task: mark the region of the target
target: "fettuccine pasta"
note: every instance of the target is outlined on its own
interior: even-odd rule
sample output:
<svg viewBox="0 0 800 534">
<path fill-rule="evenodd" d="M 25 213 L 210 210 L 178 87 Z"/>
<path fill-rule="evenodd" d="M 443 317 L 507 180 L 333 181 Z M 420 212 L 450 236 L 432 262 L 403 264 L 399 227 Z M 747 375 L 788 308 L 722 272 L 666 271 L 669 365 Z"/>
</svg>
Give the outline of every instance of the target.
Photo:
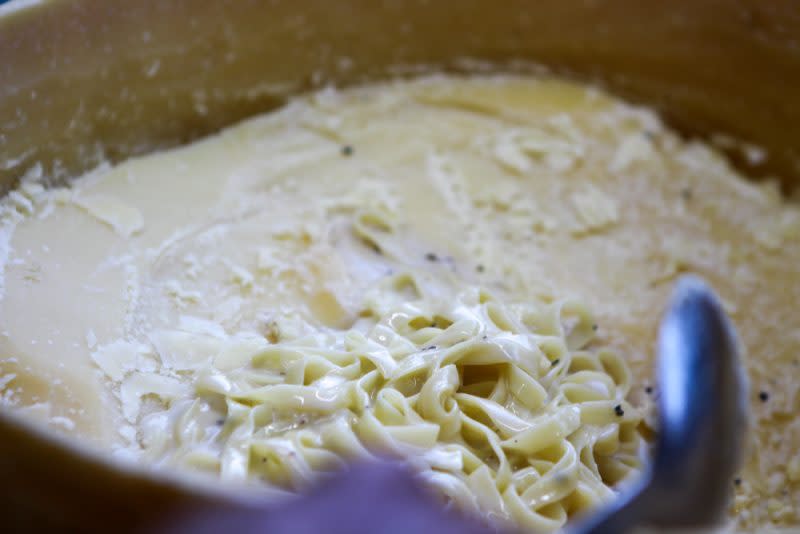
<svg viewBox="0 0 800 534">
<path fill-rule="evenodd" d="M 96 169 L 65 187 L 43 188 L 41 169 L 34 168 L 0 205 L 0 403 L 121 460 L 198 476 L 202 482 L 295 495 L 353 462 L 387 456 L 405 463 L 449 505 L 486 519 L 549 533 L 606 502 L 642 472 L 657 422 L 653 407 L 660 393 L 652 375 L 656 328 L 675 278 L 685 271 L 699 274 L 715 288 L 741 336 L 753 389 L 754 445 L 734 487 L 733 517 L 741 527 L 792 525 L 797 519 L 800 419 L 796 418 L 798 323 L 800 211 L 769 186 L 744 182 L 715 150 L 672 133 L 653 112 L 621 102 L 599 90 L 544 76 L 434 76 L 342 90 L 328 88 L 294 98 L 283 107 L 192 144 Z"/>
<path fill-rule="evenodd" d="M 230 480 L 256 480 L 289 491 L 301 491 L 323 473 L 343 467 L 349 461 L 387 454 L 407 460 L 427 483 L 460 507 L 541 531 L 554 531 L 569 518 L 613 497 L 613 487 L 641 469 L 644 443 L 639 431 L 642 414 L 625 400 L 632 381 L 626 364 L 616 353 L 591 347 L 593 316 L 580 303 L 570 301 L 505 303 L 477 287 L 469 287 L 443 301 L 426 295 L 426 283 L 410 271 L 388 276 L 370 291 L 360 318 L 352 329 L 321 331 L 258 346 L 240 368 L 227 369 L 227 362 L 198 372 L 185 399 L 174 400 L 169 410 L 152 412 L 142 420 L 144 453 L 151 460 L 213 471 Z M 187 349 L 208 334 L 198 334 L 182 341 Z M 405 287 L 414 293 L 411 299 L 401 294 Z"/>
</svg>

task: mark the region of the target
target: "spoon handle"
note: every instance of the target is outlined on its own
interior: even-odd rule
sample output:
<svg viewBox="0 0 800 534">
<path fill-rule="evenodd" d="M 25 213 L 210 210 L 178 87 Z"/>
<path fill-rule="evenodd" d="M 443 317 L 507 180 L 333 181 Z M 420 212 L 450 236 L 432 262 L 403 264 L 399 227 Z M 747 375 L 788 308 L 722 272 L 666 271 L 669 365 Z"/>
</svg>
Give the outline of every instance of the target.
<svg viewBox="0 0 800 534">
<path fill-rule="evenodd" d="M 620 534 L 639 524 L 666 527 L 695 527 L 706 526 L 718 520 L 724 511 L 730 494 L 732 477 L 740 462 L 746 426 L 746 380 L 739 356 L 739 347 L 734 329 L 717 298 L 708 286 L 697 277 L 687 276 L 679 280 L 659 329 L 658 351 L 659 417 L 659 434 L 652 463 L 639 482 L 621 493 L 618 499 L 567 531 L 573 534 Z"/>
</svg>

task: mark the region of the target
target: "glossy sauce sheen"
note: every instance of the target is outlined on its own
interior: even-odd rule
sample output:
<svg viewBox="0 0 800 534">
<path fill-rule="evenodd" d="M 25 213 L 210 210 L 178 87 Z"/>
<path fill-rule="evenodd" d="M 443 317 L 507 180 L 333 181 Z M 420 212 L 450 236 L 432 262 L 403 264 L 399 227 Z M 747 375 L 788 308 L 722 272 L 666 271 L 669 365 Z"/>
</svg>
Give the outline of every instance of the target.
<svg viewBox="0 0 800 534">
<path fill-rule="evenodd" d="M 68 190 L 43 191 L 35 184 L 36 174 L 4 200 L 0 255 L 4 263 L 0 305 L 0 383 L 5 403 L 96 445 L 128 456 L 141 438 L 141 418 L 165 403 L 119 389 L 132 370 L 149 371 L 158 383 L 135 387 L 163 390 L 180 399 L 192 385 L 186 370 L 162 374 L 166 348 L 176 331 L 229 336 L 245 332 L 273 342 L 313 330 L 347 331 L 364 312 L 364 295 L 390 272 L 410 269 L 466 287 L 483 287 L 505 302 L 546 302 L 572 297 L 594 311 L 597 327 L 591 344 L 620 353 L 634 374 L 629 401 L 650 414 L 655 330 L 674 278 L 684 271 L 702 275 L 722 297 L 745 345 L 755 425 L 751 448 L 736 489 L 732 518 L 743 527 L 797 524 L 800 495 L 800 392 L 800 317 L 795 308 L 800 295 L 800 210 L 784 201 L 773 187 L 746 183 L 709 147 L 681 140 L 648 111 L 624 104 L 594 89 L 542 78 L 432 78 L 339 92 L 328 90 L 296 100 L 283 110 L 254 119 L 186 147 L 136 159 L 80 177 Z M 371 248 L 350 227 L 368 209 L 390 214 L 392 231 Z"/>
</svg>

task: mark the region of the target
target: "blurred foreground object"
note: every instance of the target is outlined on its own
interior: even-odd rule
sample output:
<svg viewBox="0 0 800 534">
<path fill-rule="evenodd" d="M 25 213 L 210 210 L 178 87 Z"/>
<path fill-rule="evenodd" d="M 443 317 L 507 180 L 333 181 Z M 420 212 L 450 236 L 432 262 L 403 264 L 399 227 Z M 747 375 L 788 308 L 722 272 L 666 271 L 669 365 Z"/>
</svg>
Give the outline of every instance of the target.
<svg viewBox="0 0 800 534">
<path fill-rule="evenodd" d="M 322 532 L 333 534 L 487 534 L 493 531 L 451 511 L 445 511 L 441 504 L 416 481 L 411 472 L 395 463 L 385 462 L 356 465 L 318 487 L 308 495 L 291 501 L 283 505 L 274 505 L 259 509 L 219 509 L 204 512 L 191 511 L 167 525 L 155 529 L 156 532 L 172 534 L 188 533 L 197 534 L 229 532 L 239 534 L 263 533 L 276 534 L 309 534 Z"/>
</svg>

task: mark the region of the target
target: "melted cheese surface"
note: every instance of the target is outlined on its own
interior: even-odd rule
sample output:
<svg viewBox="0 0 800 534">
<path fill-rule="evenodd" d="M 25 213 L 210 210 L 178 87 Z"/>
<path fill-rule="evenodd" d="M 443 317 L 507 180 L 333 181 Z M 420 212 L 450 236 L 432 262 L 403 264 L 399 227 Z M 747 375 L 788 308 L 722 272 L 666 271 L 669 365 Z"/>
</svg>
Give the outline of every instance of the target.
<svg viewBox="0 0 800 534">
<path fill-rule="evenodd" d="M 731 515 L 741 527 L 797 524 L 800 498 L 800 209 L 784 201 L 773 187 L 746 183 L 712 148 L 682 140 L 651 114 L 593 89 L 551 79 L 431 77 L 343 91 L 327 90 L 293 100 L 285 109 L 253 119 L 191 145 L 102 168 L 76 180 L 68 189 L 43 191 L 34 175 L 4 199 L 0 259 L 0 385 L 4 403 L 121 456 L 205 469 L 233 480 L 259 479 L 290 489 L 303 484 L 285 473 L 296 473 L 291 466 L 256 468 L 251 453 L 236 455 L 238 405 L 271 407 L 286 401 L 251 392 L 286 380 L 292 358 L 286 352 L 352 348 L 353 338 L 383 335 L 377 327 L 390 324 L 398 345 L 391 346 L 391 362 L 433 344 L 444 353 L 467 339 L 451 338 L 457 330 L 475 342 L 505 346 L 504 336 L 539 335 L 546 315 L 559 328 L 550 333 L 564 342 L 559 357 L 545 354 L 548 364 L 564 368 L 551 376 L 549 367 L 525 371 L 565 404 L 603 403 L 578 419 L 585 425 L 616 429 L 615 439 L 596 434 L 591 449 L 610 458 L 592 477 L 574 478 L 571 493 L 558 492 L 558 481 L 540 491 L 529 489 L 551 466 L 516 480 L 529 505 L 536 495 L 557 495 L 567 516 L 612 495 L 607 489 L 636 469 L 641 427 L 654 427 L 651 392 L 655 330 L 673 279 L 683 272 L 695 272 L 709 281 L 723 299 L 747 350 L 755 428 Z M 498 482 L 503 460 L 472 470 L 462 450 L 459 465 L 476 476 L 466 492 L 452 480 L 431 475 L 433 484 L 455 501 L 473 499 L 492 479 L 500 495 L 478 495 L 478 508 L 498 507 L 522 524 L 529 519 Z M 433 407 L 387 395 L 384 419 L 395 421 L 392 440 L 430 450 L 440 430 L 424 427 Z M 468 365 L 455 364 L 438 382 L 443 391 L 460 385 L 511 383 L 516 370 L 465 378 Z M 523 421 L 532 414 L 528 400 L 476 386 L 463 395 L 495 399 L 496 403 Z M 302 437 L 302 425 L 330 423 L 333 412 L 306 422 L 304 408 L 283 419 L 269 413 L 275 433 Z M 445 335 L 466 309 L 487 311 L 495 301 L 509 320 L 479 318 L 480 332 L 456 329 Z M 498 425 L 505 413 L 486 416 L 489 405 L 452 394 L 466 417 Z M 551 530 L 565 521 L 556 510 L 539 508 L 529 525 Z M 428 458 L 432 473 L 448 473 L 457 454 L 443 449 L 435 459 Z M 553 312 L 554 303 L 579 301 L 588 315 Z M 386 322 L 397 314 L 419 320 L 412 333 Z M 576 429 L 565 411 L 557 418 L 563 428 L 549 431 L 574 436 Z M 394 388 L 411 398 L 422 393 L 412 380 Z M 548 449 L 550 456 L 538 460 L 556 465 L 565 453 Z M 325 387 L 351 363 L 344 355 Z M 259 459 L 281 454 L 277 448 L 258 448 Z M 578 344 L 568 336 L 596 325 Z M 628 426 L 610 417 L 619 404 Z M 575 494 L 580 480 L 600 485 Z M 377 427 L 361 431 L 382 443 Z M 574 374 L 596 372 L 583 382 Z"/>
</svg>

